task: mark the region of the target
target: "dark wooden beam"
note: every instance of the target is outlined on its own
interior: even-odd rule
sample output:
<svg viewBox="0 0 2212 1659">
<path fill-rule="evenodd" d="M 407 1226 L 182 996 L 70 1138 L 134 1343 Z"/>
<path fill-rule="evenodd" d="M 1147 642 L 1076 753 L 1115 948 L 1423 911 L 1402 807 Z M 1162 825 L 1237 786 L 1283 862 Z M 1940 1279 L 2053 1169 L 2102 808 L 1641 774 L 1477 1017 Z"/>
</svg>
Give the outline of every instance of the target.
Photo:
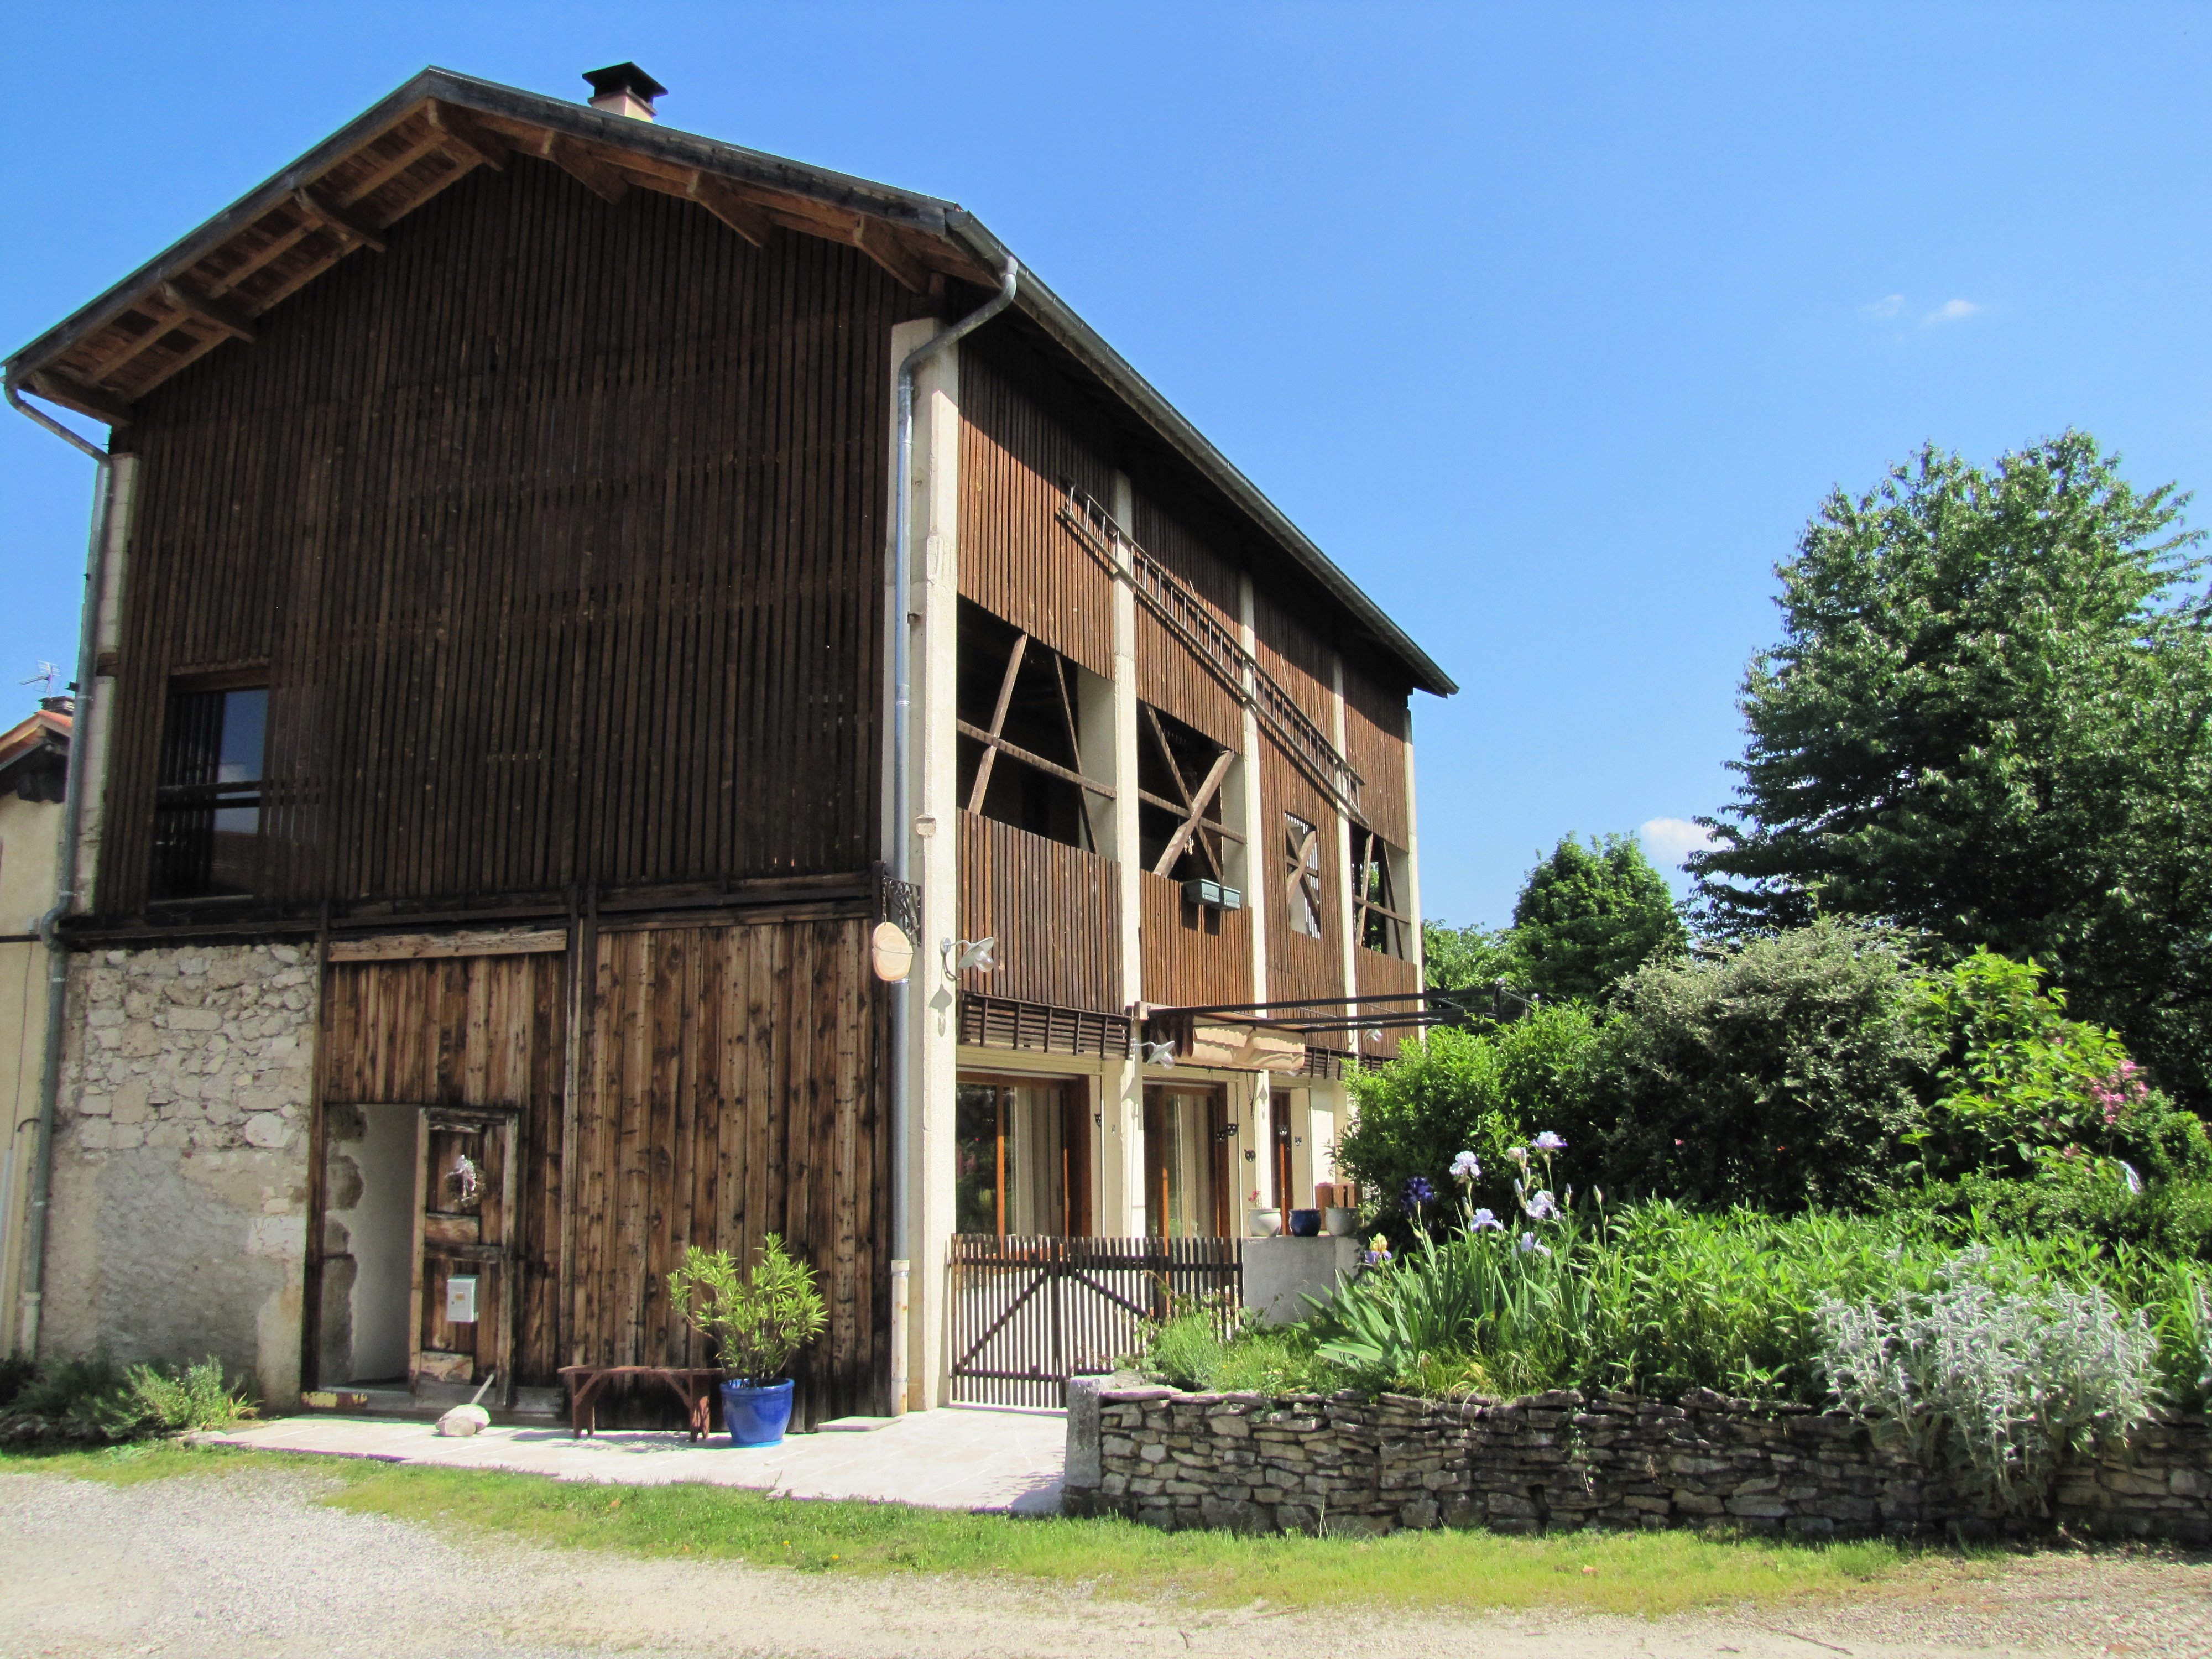
<svg viewBox="0 0 2212 1659">
<path fill-rule="evenodd" d="M 242 313 L 224 302 L 200 295 L 175 282 L 164 282 L 161 289 L 165 298 L 178 309 L 225 332 L 232 337 L 252 344 L 257 337 Z"/>
<path fill-rule="evenodd" d="M 895 231 L 884 222 L 864 212 L 859 214 L 853 234 L 854 244 L 908 289 L 920 295 L 927 293 L 932 272 L 908 250 Z"/>
<path fill-rule="evenodd" d="M 295 204 L 304 214 L 319 222 L 350 246 L 364 246 L 380 254 L 387 246 L 381 236 L 353 219 L 311 186 L 301 186 L 293 192 Z"/>
<path fill-rule="evenodd" d="M 740 198 L 718 178 L 694 171 L 685 191 L 689 198 L 755 246 L 764 247 L 773 227 L 766 214 L 752 204 Z"/>
<path fill-rule="evenodd" d="M 577 141 L 562 135 L 554 135 L 550 144 L 548 158 L 610 204 L 620 204 L 629 186 L 616 170 Z"/>
<path fill-rule="evenodd" d="M 427 118 L 432 126 L 444 135 L 444 149 L 457 158 L 478 163 L 497 171 L 503 171 L 512 153 L 508 145 L 465 109 L 433 100 L 428 106 Z"/>
<path fill-rule="evenodd" d="M 112 426 L 128 425 L 131 416 L 127 404 L 55 370 L 43 369 L 33 372 L 27 378 L 28 388 L 45 399 Z"/>
<path fill-rule="evenodd" d="M 985 746 L 972 787 L 967 811 L 980 814 L 1002 739 L 1003 726 L 1030 637 L 1025 634 L 1017 634 L 1003 677 Z"/>
<path fill-rule="evenodd" d="M 1047 774 L 1109 799 L 1115 799 L 1117 793 L 1115 787 L 1095 780 L 1037 756 L 1001 737 L 994 742 L 999 751 Z M 992 742 L 990 733 L 966 720 L 958 720 L 956 725 L 961 733 L 987 743 Z"/>
</svg>

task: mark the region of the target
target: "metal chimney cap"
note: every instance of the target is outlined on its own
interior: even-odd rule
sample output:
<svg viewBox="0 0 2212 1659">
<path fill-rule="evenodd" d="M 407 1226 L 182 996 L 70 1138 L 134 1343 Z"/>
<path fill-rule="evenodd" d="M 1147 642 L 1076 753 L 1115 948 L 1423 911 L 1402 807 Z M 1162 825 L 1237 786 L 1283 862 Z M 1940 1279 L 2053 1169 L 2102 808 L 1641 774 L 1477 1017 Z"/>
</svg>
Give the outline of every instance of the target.
<svg viewBox="0 0 2212 1659">
<path fill-rule="evenodd" d="M 624 63 L 585 72 L 582 76 L 592 87 L 595 97 L 605 97 L 628 92 L 647 102 L 669 90 L 633 62 Z"/>
</svg>

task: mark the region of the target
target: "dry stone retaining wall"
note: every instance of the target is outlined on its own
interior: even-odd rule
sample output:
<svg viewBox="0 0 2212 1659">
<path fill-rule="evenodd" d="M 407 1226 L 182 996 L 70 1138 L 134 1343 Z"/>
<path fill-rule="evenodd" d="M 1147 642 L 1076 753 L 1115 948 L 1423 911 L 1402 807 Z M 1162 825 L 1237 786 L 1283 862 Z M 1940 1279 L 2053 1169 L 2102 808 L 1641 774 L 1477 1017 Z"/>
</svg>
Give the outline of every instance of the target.
<svg viewBox="0 0 2212 1659">
<path fill-rule="evenodd" d="M 1120 1515 L 1157 1527 L 1373 1534 L 1443 1525 L 1513 1531 L 1718 1525 L 1814 1538 L 2033 1530 L 2051 1524 L 2004 1521 L 1923 1470 L 1849 1416 L 1692 1391 L 1676 1403 L 1565 1390 L 1508 1401 L 1437 1402 L 1405 1396 L 1188 1395 L 1167 1389 L 1098 1389 L 1080 1385 L 1071 1394 L 1065 1512 Z M 2212 1542 L 2212 1440 L 2204 1420 L 2164 1414 L 2133 1432 L 2125 1452 L 2076 1463 L 2062 1473 L 2052 1522 L 2081 1534 Z"/>
</svg>

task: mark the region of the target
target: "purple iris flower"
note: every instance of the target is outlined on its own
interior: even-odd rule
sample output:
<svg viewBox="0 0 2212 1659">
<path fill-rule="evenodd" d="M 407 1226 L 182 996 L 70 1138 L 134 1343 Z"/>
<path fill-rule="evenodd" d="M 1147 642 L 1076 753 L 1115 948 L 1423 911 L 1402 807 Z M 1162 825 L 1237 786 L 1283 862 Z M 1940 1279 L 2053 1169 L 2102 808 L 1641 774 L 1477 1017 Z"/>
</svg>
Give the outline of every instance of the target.
<svg viewBox="0 0 2212 1659">
<path fill-rule="evenodd" d="M 1407 1207 L 1410 1208 L 1428 1203 L 1435 1199 L 1434 1187 L 1425 1176 L 1416 1176 L 1407 1181 L 1405 1190 L 1405 1201 Z"/>
<path fill-rule="evenodd" d="M 1549 1248 L 1538 1242 L 1533 1231 L 1522 1233 L 1516 1246 L 1522 1254 L 1533 1253 L 1550 1256 L 1553 1253 Z"/>
<path fill-rule="evenodd" d="M 1489 1230 L 1504 1231 L 1504 1224 L 1498 1220 L 1492 1211 L 1486 1206 L 1474 1210 L 1470 1223 L 1470 1230 L 1476 1231 Z"/>
<path fill-rule="evenodd" d="M 1545 1131 L 1537 1135 L 1532 1143 L 1533 1149 L 1540 1152 L 1549 1153 L 1565 1150 L 1566 1142 L 1553 1132 Z"/>
</svg>

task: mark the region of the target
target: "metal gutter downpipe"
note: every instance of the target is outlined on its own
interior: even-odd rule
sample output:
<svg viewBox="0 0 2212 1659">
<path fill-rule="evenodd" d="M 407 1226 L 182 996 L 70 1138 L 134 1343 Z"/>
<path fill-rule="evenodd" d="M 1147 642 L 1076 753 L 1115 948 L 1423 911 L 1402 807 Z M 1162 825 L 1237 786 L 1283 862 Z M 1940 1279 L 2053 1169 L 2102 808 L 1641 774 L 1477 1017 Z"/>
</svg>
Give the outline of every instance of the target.
<svg viewBox="0 0 2212 1659">
<path fill-rule="evenodd" d="M 894 573 L 895 603 L 894 665 L 892 876 L 902 883 L 911 882 L 914 831 L 911 799 L 909 719 L 911 701 L 912 598 L 913 387 L 915 373 L 923 362 L 993 319 L 1015 301 L 1019 267 L 1013 256 L 1006 256 L 1000 292 L 981 307 L 909 353 L 897 368 Z M 908 1382 L 908 1288 L 911 1257 L 911 1040 L 915 981 L 930 957 L 924 940 L 918 939 L 907 979 L 896 986 L 891 1009 L 892 1084 L 890 1105 L 892 1339 L 890 1386 L 894 1416 L 906 1412 Z"/>
<path fill-rule="evenodd" d="M 76 897 L 78 836 L 85 787 L 86 750 L 96 664 L 96 637 L 112 496 L 112 457 L 24 401 L 11 381 L 5 386 L 5 398 L 19 410 L 95 460 L 95 495 L 80 628 L 80 643 L 58 855 L 60 884 L 55 904 L 38 921 L 37 931 L 47 948 L 49 963 L 46 1040 L 27 1212 L 16 1344 L 19 1353 L 36 1358 L 43 1299 L 44 1254 L 50 1205 L 52 1150 L 60 1079 L 67 979 L 67 956 L 55 929 Z"/>
</svg>

